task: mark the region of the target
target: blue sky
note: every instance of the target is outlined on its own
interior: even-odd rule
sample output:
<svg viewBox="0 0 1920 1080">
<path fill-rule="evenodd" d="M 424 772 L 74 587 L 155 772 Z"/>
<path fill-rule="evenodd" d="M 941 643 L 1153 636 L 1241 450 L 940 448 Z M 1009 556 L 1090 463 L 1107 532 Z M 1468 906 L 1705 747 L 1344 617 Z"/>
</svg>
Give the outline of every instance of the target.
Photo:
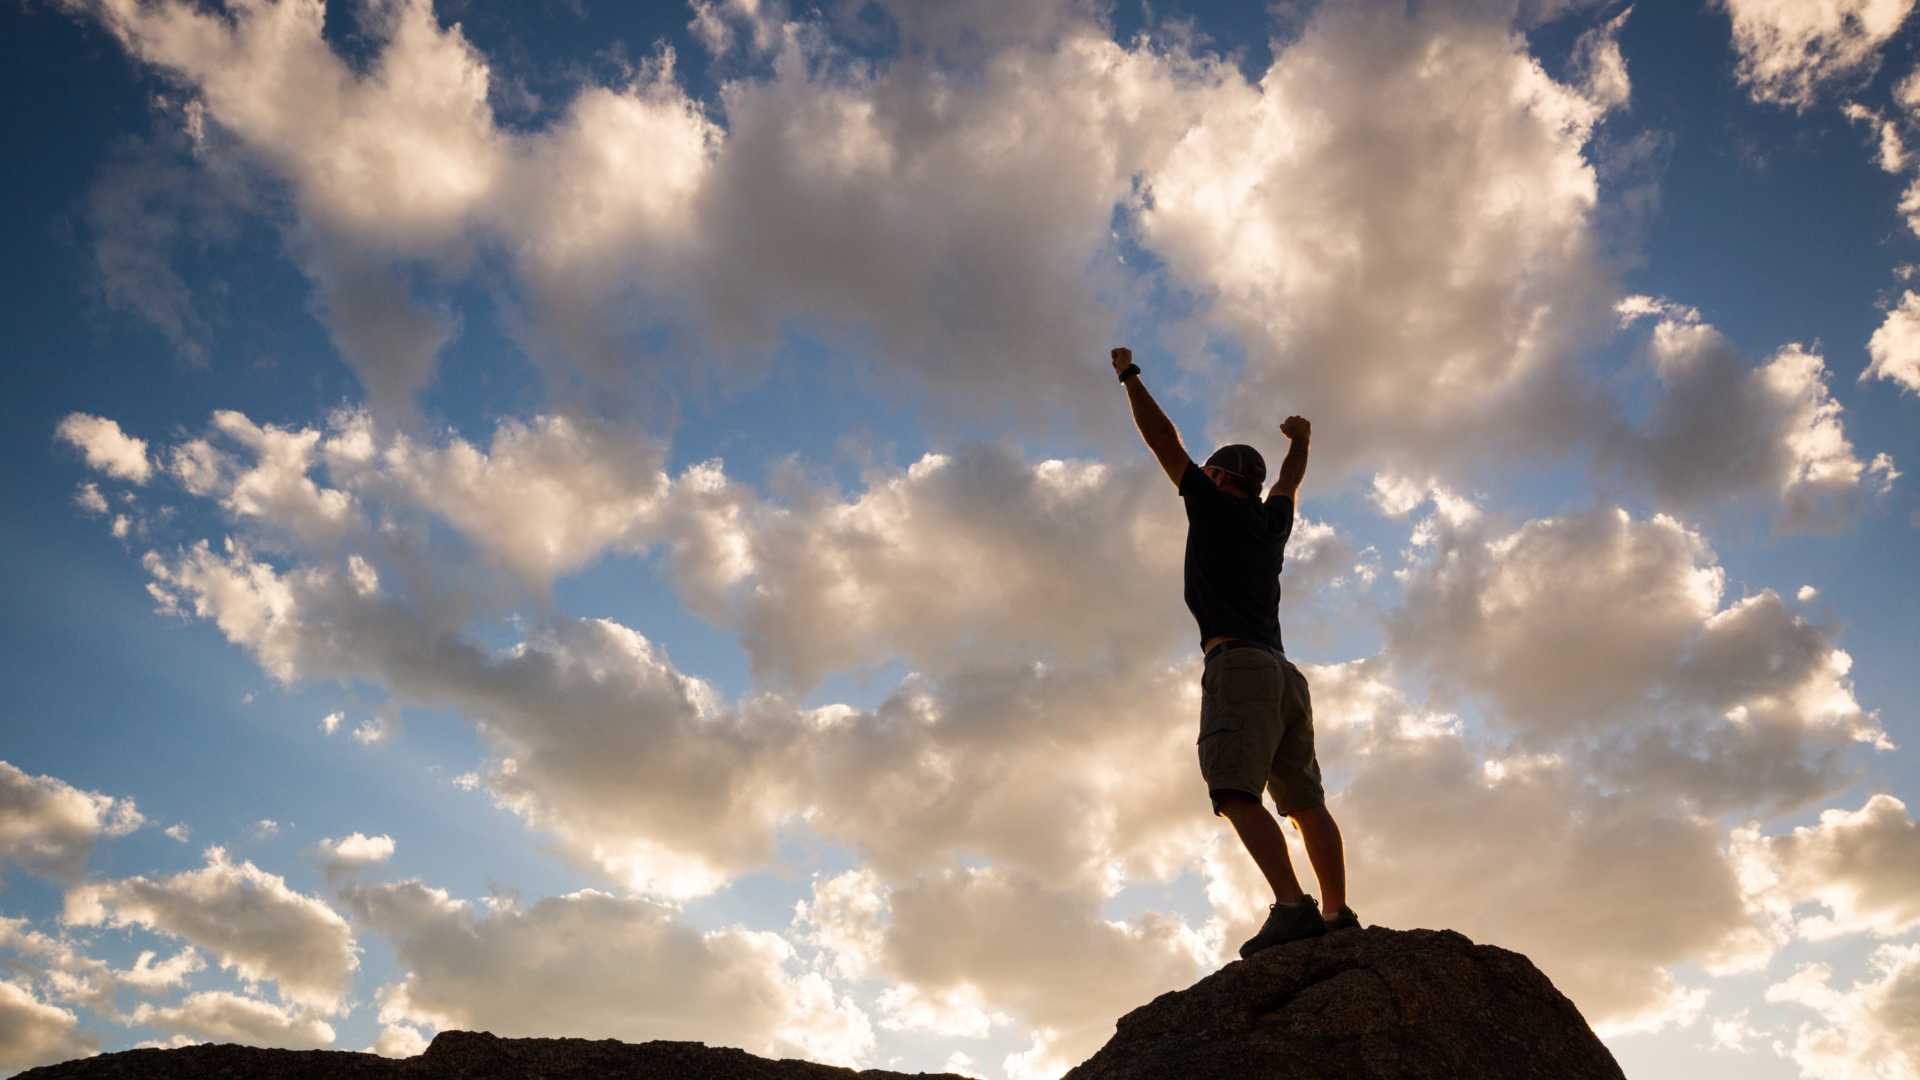
<svg viewBox="0 0 1920 1080">
<path fill-rule="evenodd" d="M 1200 662 L 1179 593 L 1180 509 L 1134 431 L 1104 352 L 1127 341 L 1195 456 L 1240 439 L 1279 455 L 1278 419 L 1304 411 L 1316 436 L 1281 612 L 1290 652 L 1314 683 L 1319 739 L 1363 920 L 1448 927 L 1529 954 L 1583 1010 L 1632 1076 L 1907 1076 L 1920 1048 L 1894 1006 L 1920 982 L 1915 637 L 1920 300 L 1914 292 L 1920 88 L 1907 2 L 1840 4 L 1850 17 L 1760 4 L 1173 5 L 871 4 L 148 4 L 73 1 L 7 7 L 8 304 L 4 557 L 18 599 L 0 620 L 14 693 L 0 834 L 3 1069 L 147 1042 L 222 1040 L 411 1053 L 439 1028 L 703 1041 L 858 1065 L 1048 1077 L 1091 1054 L 1125 1010 L 1225 963 L 1265 906 L 1253 867 L 1207 809 L 1190 751 Z"/>
</svg>

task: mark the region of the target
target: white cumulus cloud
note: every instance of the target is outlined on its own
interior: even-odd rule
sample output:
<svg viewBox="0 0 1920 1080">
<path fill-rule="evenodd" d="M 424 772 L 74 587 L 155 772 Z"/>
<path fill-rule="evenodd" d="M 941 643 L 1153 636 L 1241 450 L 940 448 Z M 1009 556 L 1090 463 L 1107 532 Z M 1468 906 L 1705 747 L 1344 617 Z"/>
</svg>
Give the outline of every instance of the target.
<svg viewBox="0 0 1920 1080">
<path fill-rule="evenodd" d="M 56 430 L 56 436 L 81 451 L 88 465 L 109 475 L 138 484 L 144 484 L 153 474 L 153 464 L 148 455 L 146 441 L 125 434 L 116 421 L 76 411 L 63 418 Z"/>
<path fill-rule="evenodd" d="M 1820 1080 L 1878 1080 L 1920 1073 L 1920 1027 L 1913 1022 L 1913 1002 L 1920 997 L 1920 945 L 1884 945 L 1870 959 L 1871 974 L 1843 989 L 1833 985 L 1832 967 L 1823 963 L 1804 964 L 1789 978 L 1766 989 L 1767 1001 L 1804 1006 L 1818 1014 L 1821 1022 L 1801 1023 L 1789 1051 L 1804 1076 Z"/>
<path fill-rule="evenodd" d="M 143 1002 L 126 1018 L 133 1026 L 174 1029 L 208 1042 L 233 1043 L 283 1049 L 316 1049 L 331 1046 L 336 1036 L 333 1028 L 322 1019 L 271 1002 L 228 991 L 202 991 L 188 995 L 176 1004 L 163 1006 Z"/>
<path fill-rule="evenodd" d="M 396 847 L 393 839 L 385 834 L 370 837 L 358 832 L 338 838 L 324 838 L 317 846 L 325 872 L 331 877 L 338 877 L 370 865 L 385 862 L 393 857 Z"/>
<path fill-rule="evenodd" d="M 1798 343 L 1787 344 L 1758 366 L 1741 357 L 1727 337 L 1692 311 L 1667 306 L 1653 330 L 1648 350 L 1660 387 L 1643 430 L 1617 436 L 1601 456 L 1650 482 L 1653 492 L 1668 509 L 1691 511 L 1747 496 L 1768 496 L 1778 500 L 1780 528 L 1797 532 L 1835 532 L 1856 521 L 1865 495 L 1883 490 L 1886 466 L 1862 460 L 1845 430 L 1842 407 L 1830 391 L 1825 359 Z"/>
<path fill-rule="evenodd" d="M 1834 808 L 1823 810 L 1816 825 L 1798 827 L 1786 834 L 1770 836 L 1754 825 L 1734 833 L 1732 850 L 1753 900 L 1802 937 L 1820 939 L 1845 934 L 1869 933 L 1879 937 L 1894 937 L 1920 926 L 1920 829 L 1901 800 L 1885 793 L 1873 795 L 1856 811 Z M 1823 912 L 1794 914 L 1809 902 L 1822 906 Z"/>
<path fill-rule="evenodd" d="M 381 991 L 380 1021 L 434 1029 L 490 1030 L 500 1035 L 545 1035 L 558 1031 L 589 1038 L 692 1039 L 779 1056 L 801 1056 L 836 1064 L 856 1064 L 872 1049 L 874 1038 L 864 1012 L 814 974 L 789 971 L 794 949 L 777 934 L 739 929 L 698 932 L 678 922 L 670 906 L 588 890 L 542 899 L 526 908 L 483 912 L 434 888 L 413 882 L 348 886 L 341 898 L 357 920 L 391 941 L 404 975 Z"/>
<path fill-rule="evenodd" d="M 1880 48 L 1902 24 L 1913 7 L 1913 0 L 1720 0 L 1731 18 L 1734 46 L 1738 60 L 1736 75 L 1756 100 L 1805 109 L 1814 103 L 1827 83 L 1868 75 L 1877 64 Z"/>
<path fill-rule="evenodd" d="M 353 974 L 359 965 L 358 948 L 348 924 L 322 900 L 293 891 L 282 878 L 256 867 L 251 861 L 232 862 L 221 847 L 209 847 L 205 867 L 158 878 L 142 876 L 78 885 L 67 892 L 62 920 L 69 925 L 139 926 L 183 940 L 214 955 L 223 970 L 231 969 L 248 982 L 272 982 L 283 1002 L 324 1015 L 344 1009 Z"/>
<path fill-rule="evenodd" d="M 1899 304 L 1888 312 L 1885 319 L 1869 340 L 1868 351 L 1872 361 L 1859 377 L 1863 380 L 1873 378 L 1893 382 L 1906 391 L 1920 392 L 1920 294 L 1906 289 Z"/>
<path fill-rule="evenodd" d="M 16 981 L 0 979 L 0 1068 L 11 1072 L 95 1054 L 99 1051 L 99 1039 L 78 1030 L 76 1013 L 40 1000 L 29 987 Z"/>
<path fill-rule="evenodd" d="M 10 863 L 34 873 L 62 880 L 78 879 L 94 847 L 101 839 L 123 836 L 140 827 L 145 820 L 132 800 L 80 790 L 50 775 L 33 776 L 6 761 L 0 761 L 0 869 Z"/>
</svg>

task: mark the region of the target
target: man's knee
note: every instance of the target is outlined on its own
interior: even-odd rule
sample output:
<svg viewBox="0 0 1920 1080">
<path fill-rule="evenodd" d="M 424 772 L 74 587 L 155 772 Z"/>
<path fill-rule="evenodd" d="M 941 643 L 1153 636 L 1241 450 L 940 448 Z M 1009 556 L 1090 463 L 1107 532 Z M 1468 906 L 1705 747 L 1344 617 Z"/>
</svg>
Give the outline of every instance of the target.
<svg viewBox="0 0 1920 1080">
<path fill-rule="evenodd" d="M 1212 789 L 1210 793 L 1215 815 L 1231 818 L 1237 814 L 1264 809 L 1257 795 L 1235 789 Z"/>
<path fill-rule="evenodd" d="M 1292 820 L 1298 829 L 1323 824 L 1332 824 L 1333 818 L 1323 803 L 1315 806 L 1296 808 L 1288 811 L 1287 816 Z"/>
</svg>

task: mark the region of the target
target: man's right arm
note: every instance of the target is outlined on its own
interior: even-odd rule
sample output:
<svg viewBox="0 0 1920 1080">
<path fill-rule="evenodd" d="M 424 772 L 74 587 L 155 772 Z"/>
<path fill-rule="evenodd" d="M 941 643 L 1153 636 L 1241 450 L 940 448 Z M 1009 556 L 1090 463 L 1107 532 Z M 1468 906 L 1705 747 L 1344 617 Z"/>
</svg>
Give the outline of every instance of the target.
<svg viewBox="0 0 1920 1080">
<path fill-rule="evenodd" d="M 1176 428 L 1144 386 L 1137 371 L 1124 380 L 1132 412 L 1141 435 L 1177 489 L 1192 461 L 1182 443 Z M 1111 359 L 1116 373 L 1124 371 L 1132 362 L 1130 349 L 1122 347 L 1111 350 Z"/>
<path fill-rule="evenodd" d="M 1279 470 L 1275 483 L 1269 493 L 1269 499 L 1282 494 L 1297 503 L 1299 487 L 1304 478 L 1310 449 L 1311 429 L 1310 424 L 1304 417 L 1290 416 L 1281 425 L 1281 433 L 1289 438 L 1291 444 Z"/>
</svg>

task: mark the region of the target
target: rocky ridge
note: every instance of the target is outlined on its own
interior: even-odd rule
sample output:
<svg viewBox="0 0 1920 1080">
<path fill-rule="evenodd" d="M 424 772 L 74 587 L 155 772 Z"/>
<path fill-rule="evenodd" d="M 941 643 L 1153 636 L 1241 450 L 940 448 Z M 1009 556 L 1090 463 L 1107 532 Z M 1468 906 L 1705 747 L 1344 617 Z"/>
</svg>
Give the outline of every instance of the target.
<svg viewBox="0 0 1920 1080">
<path fill-rule="evenodd" d="M 1484 1080 L 1623 1080 L 1623 1073 L 1573 1005 L 1521 954 L 1472 942 L 1456 932 L 1373 927 L 1292 943 L 1228 965 L 1184 990 L 1168 992 L 1120 1018 L 1111 1041 L 1067 1075 L 1068 1080 L 1249 1080 L 1303 1080 L 1326 1077 L 1376 1080 L 1472 1076 Z M 488 1033 L 444 1031 L 419 1056 L 395 1060 L 363 1052 L 274 1050 L 228 1044 L 123 1051 L 27 1070 L 19 1080 L 385 1080 L 888 1080 L 911 1077 L 962 1080 L 952 1074 L 858 1071 L 791 1059 L 775 1060 L 695 1042 L 630 1043 L 572 1038 L 500 1038 Z"/>
</svg>

